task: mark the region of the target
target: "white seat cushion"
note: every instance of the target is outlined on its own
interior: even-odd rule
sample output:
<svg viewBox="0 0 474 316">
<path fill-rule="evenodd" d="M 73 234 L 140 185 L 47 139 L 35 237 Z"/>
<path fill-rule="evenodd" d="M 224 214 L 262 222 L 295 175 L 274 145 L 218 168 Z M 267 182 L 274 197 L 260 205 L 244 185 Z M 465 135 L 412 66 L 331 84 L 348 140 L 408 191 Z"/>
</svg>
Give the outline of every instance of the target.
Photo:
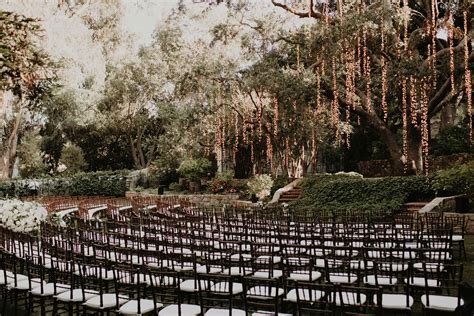
<svg viewBox="0 0 474 316">
<path fill-rule="evenodd" d="M 399 310 L 407 309 L 410 310 L 413 304 L 414 300 L 412 296 L 408 296 L 408 301 L 407 299 L 407 295 L 403 294 L 382 294 L 382 307 L 386 309 L 390 309 Z M 374 303 L 378 305 L 377 296 L 377 295 L 374 295 Z M 407 305 L 408 302 L 408 307 Z"/>
<path fill-rule="evenodd" d="M 321 273 L 317 271 L 307 271 L 296 271 L 298 272 L 293 272 L 289 274 L 288 278 L 289 280 L 298 281 L 313 281 L 317 280 L 321 277 Z"/>
<path fill-rule="evenodd" d="M 284 290 L 280 288 L 271 287 L 271 288 L 264 286 L 256 286 L 251 288 L 247 291 L 247 295 L 252 298 L 265 299 L 271 299 L 277 296 L 281 296 L 284 294 Z"/>
<path fill-rule="evenodd" d="M 225 275 L 238 276 L 243 276 L 252 274 L 253 270 L 249 267 L 231 267 L 229 272 L 229 269 L 226 269 L 221 273 Z"/>
<path fill-rule="evenodd" d="M 339 292 L 341 293 L 336 293 L 335 302 L 337 306 L 341 306 L 341 295 L 342 297 L 342 303 L 345 305 L 353 305 L 351 306 L 358 305 L 364 305 L 367 300 L 367 299 L 366 295 L 362 293 L 358 294 L 354 292 Z"/>
<path fill-rule="evenodd" d="M 425 308 L 433 309 L 435 310 L 453 312 L 458 306 L 458 298 L 456 297 L 447 296 L 433 295 L 429 295 L 429 307 L 427 304 L 427 299 L 426 295 L 422 295 L 421 300 L 422 303 Z M 459 305 L 464 305 L 464 300 L 460 299 Z"/>
<path fill-rule="evenodd" d="M 138 315 L 138 300 L 131 300 L 126 303 L 120 307 L 119 312 L 119 314 L 130 315 Z M 147 299 L 140 299 L 140 315 L 143 314 L 148 313 L 154 310 L 155 310 L 155 305 L 153 300 Z M 159 303 L 156 304 L 156 309 L 160 309 L 163 305 Z"/>
<path fill-rule="evenodd" d="M 16 286 L 12 278 L 11 282 L 8 284 L 8 288 L 12 289 L 21 290 L 30 290 L 30 283 L 28 277 L 27 279 L 23 279 L 16 282 Z M 44 285 L 47 282 L 40 280 L 42 279 L 34 278 L 36 279 L 31 279 L 31 289 L 33 289 L 40 286 L 41 284 L 42 281 Z"/>
<path fill-rule="evenodd" d="M 229 316 L 230 314 L 229 310 L 212 308 L 213 309 L 209 309 L 205 314 L 205 316 Z M 246 316 L 246 315 L 245 311 L 238 309 L 232 309 L 232 316 Z"/>
<path fill-rule="evenodd" d="M 106 294 L 102 294 L 102 306 L 101 303 L 101 296 L 99 295 L 92 298 L 87 301 L 83 304 L 91 308 L 96 309 L 105 309 L 113 307 L 117 305 L 117 295 L 114 293 L 110 293 Z M 118 306 L 124 304 L 127 300 L 125 297 L 119 296 L 118 302 Z"/>
<path fill-rule="evenodd" d="M 169 268 L 175 266 L 173 265 L 177 265 L 177 263 L 171 260 L 161 260 L 157 262 L 150 262 L 147 264 L 149 267 L 156 268 Z"/>
<path fill-rule="evenodd" d="M 413 286 L 420 287 L 425 287 L 426 283 L 425 282 L 425 278 L 423 277 L 411 277 L 409 278 L 405 278 L 405 283 L 409 284 Z M 426 280 L 428 287 L 439 287 L 440 285 L 440 281 L 433 279 L 428 279 Z"/>
<path fill-rule="evenodd" d="M 176 282 L 176 287 L 180 282 L 181 284 L 181 280 L 168 276 L 155 276 L 151 277 L 154 278 L 150 280 L 150 278 L 148 275 L 146 282 L 147 285 L 152 286 L 150 285 L 157 286 L 165 286 L 174 285 L 172 284 Z"/>
<path fill-rule="evenodd" d="M 182 291 L 187 292 L 195 292 L 199 291 L 199 285 L 197 281 L 193 279 L 188 279 L 190 280 L 186 280 L 180 283 L 179 287 Z M 207 289 L 208 285 L 208 282 L 204 280 L 202 280 L 200 281 L 201 285 L 201 289 L 203 290 Z M 210 283 L 211 287 L 213 285 L 212 282 Z"/>
<path fill-rule="evenodd" d="M 73 289 L 72 292 L 72 298 L 71 295 L 71 291 L 69 290 L 60 294 L 59 293 L 56 297 L 59 301 L 68 302 L 80 302 L 88 300 L 92 298 L 98 294 L 98 292 L 96 291 L 90 290 L 86 290 L 84 291 L 84 295 L 82 295 L 82 290 L 80 289 Z"/>
<path fill-rule="evenodd" d="M 397 272 L 406 271 L 408 268 L 408 264 L 404 263 L 390 262 L 383 262 L 378 265 L 379 269 L 383 271 L 390 271 Z"/>
<path fill-rule="evenodd" d="M 279 278 L 283 276 L 283 271 L 281 270 L 269 270 L 263 269 L 256 271 L 253 275 L 253 277 L 257 278 L 266 279 L 274 279 Z"/>
<path fill-rule="evenodd" d="M 258 256 L 256 260 L 256 263 L 261 264 L 266 264 L 272 262 L 273 264 L 277 264 L 281 262 L 281 257 L 279 256 L 275 256 L 261 255 L 263 256 Z"/>
<path fill-rule="evenodd" d="M 39 286 L 34 288 L 31 290 L 31 294 L 35 296 L 51 296 L 55 294 L 54 291 L 54 283 L 48 283 L 43 286 L 43 287 Z M 70 288 L 70 285 L 64 284 L 56 284 L 56 294 L 58 294 L 62 293 L 66 291 Z"/>
<path fill-rule="evenodd" d="M 397 278 L 393 277 L 386 276 L 382 276 L 378 275 L 376 279 L 376 276 L 374 275 L 369 275 L 364 277 L 364 283 L 367 284 L 374 286 L 378 284 L 379 285 L 393 285 L 397 284 Z M 377 281 L 378 283 L 375 282 Z"/>
<path fill-rule="evenodd" d="M 221 266 L 208 266 L 204 265 L 197 268 L 197 273 L 201 273 L 203 274 L 207 273 L 211 274 L 215 274 L 223 272 L 224 268 Z"/>
<path fill-rule="evenodd" d="M 354 274 L 340 274 L 330 273 L 329 276 L 329 280 L 327 280 L 331 283 L 338 284 L 351 284 L 357 281 L 357 276 Z"/>
<path fill-rule="evenodd" d="M 199 305 L 187 304 L 181 304 L 181 316 L 196 316 L 200 314 L 201 313 L 201 309 Z M 174 316 L 179 315 L 178 311 L 179 311 L 177 303 L 172 305 L 169 305 L 162 309 L 158 314 L 158 316 Z"/>
<path fill-rule="evenodd" d="M 286 299 L 291 302 L 297 302 L 297 290 L 299 295 L 300 301 L 313 302 L 318 301 L 323 296 L 323 292 L 318 290 L 302 289 L 293 289 L 288 292 Z"/>
<path fill-rule="evenodd" d="M 365 266 L 367 263 L 367 268 L 373 268 L 374 265 L 373 261 L 355 260 L 351 260 L 350 263 L 350 268 L 353 270 L 363 270 L 366 268 Z"/>
<path fill-rule="evenodd" d="M 228 294 L 229 292 L 229 283 L 227 282 L 218 282 L 211 286 L 211 291 L 218 294 L 219 293 Z M 232 283 L 232 294 L 234 295 L 239 294 L 243 292 L 243 285 L 240 283 Z"/>
<path fill-rule="evenodd" d="M 431 262 L 433 263 L 425 263 L 426 271 L 431 272 L 435 272 L 439 270 L 440 272 L 444 270 L 444 265 L 441 263 Z M 423 263 L 421 262 L 417 262 L 412 266 L 416 269 L 420 271 L 423 271 Z"/>
<path fill-rule="evenodd" d="M 238 261 L 236 262 L 240 261 L 241 256 L 242 257 L 242 261 L 247 261 L 251 260 L 252 256 L 249 254 L 235 254 L 231 255 L 230 259 L 233 261 Z"/>
</svg>

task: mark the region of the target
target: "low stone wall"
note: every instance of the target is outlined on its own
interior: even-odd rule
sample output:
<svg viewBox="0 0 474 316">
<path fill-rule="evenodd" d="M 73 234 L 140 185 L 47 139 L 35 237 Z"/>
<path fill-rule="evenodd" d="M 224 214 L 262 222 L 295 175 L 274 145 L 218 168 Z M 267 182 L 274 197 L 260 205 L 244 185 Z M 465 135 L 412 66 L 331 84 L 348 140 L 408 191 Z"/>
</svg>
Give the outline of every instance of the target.
<svg viewBox="0 0 474 316">
<path fill-rule="evenodd" d="M 239 201 L 239 194 L 220 194 L 222 195 L 215 194 L 211 194 L 177 195 L 161 195 L 128 191 L 127 191 L 125 195 L 128 198 L 139 196 L 150 197 L 171 197 L 179 199 L 180 198 L 187 199 L 192 203 L 210 206 L 217 206 L 225 204 L 232 204 L 238 201 L 240 203 L 245 203 L 248 201 Z M 251 203 L 249 200 L 248 202 L 250 205 Z"/>
<path fill-rule="evenodd" d="M 370 161 L 360 161 L 358 164 L 358 172 L 362 174 L 366 177 L 383 177 L 395 175 L 389 160 L 372 160 Z M 465 153 L 456 154 L 436 157 L 430 159 L 430 170 L 431 172 L 450 168 L 474 160 L 474 154 Z"/>
</svg>

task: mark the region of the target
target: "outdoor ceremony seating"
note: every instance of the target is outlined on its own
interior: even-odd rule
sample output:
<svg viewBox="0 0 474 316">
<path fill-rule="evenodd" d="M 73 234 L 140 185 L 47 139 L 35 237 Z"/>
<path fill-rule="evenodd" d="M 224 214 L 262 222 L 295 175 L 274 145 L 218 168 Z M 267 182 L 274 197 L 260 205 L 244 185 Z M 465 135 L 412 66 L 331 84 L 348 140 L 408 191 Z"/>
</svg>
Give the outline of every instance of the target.
<svg viewBox="0 0 474 316">
<path fill-rule="evenodd" d="M 379 313 L 385 309 L 410 314 L 416 302 L 426 310 L 453 310 L 463 303 L 456 287 L 462 279 L 462 266 L 457 260 L 465 254 L 453 250 L 454 226 L 466 225 L 443 215 L 410 217 L 403 215 L 380 219 L 376 214 L 360 217 L 356 223 L 350 213 L 317 217 L 292 216 L 287 210 L 257 212 L 240 209 L 220 209 L 204 208 L 174 199 L 155 200 L 151 199 L 130 200 L 112 199 L 79 200 L 54 202 L 49 211 L 60 210 L 77 203 L 77 211 L 71 213 L 68 225 L 43 223 L 39 235 L 15 233 L 5 228 L 0 229 L 1 251 L 0 284 L 3 298 L 29 310 L 80 313 L 84 310 L 132 315 L 155 313 L 159 315 L 242 315 L 254 313 L 275 312 L 300 315 L 305 313 L 327 315 L 345 312 L 364 312 Z M 105 212 L 92 213 L 88 210 L 97 208 L 99 203 Z"/>
</svg>

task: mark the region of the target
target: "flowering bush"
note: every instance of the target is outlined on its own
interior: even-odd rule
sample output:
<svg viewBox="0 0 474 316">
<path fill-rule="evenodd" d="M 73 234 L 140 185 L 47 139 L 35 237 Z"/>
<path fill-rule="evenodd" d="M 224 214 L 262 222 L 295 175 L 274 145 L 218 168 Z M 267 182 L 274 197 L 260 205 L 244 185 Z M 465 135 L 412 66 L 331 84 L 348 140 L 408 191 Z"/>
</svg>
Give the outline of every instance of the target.
<svg viewBox="0 0 474 316">
<path fill-rule="evenodd" d="M 38 230 L 40 223 L 46 219 L 48 213 L 46 209 L 40 204 L 33 202 L 25 202 L 15 199 L 11 200 L 4 200 L 0 201 L 0 219 L 2 225 L 16 232 L 30 232 Z"/>
<path fill-rule="evenodd" d="M 266 174 L 261 174 L 263 175 L 257 175 L 251 178 L 247 183 L 248 190 L 250 194 L 255 194 L 260 200 L 264 200 L 263 199 L 271 194 L 271 189 L 273 185 L 273 180 L 271 176 Z"/>
<path fill-rule="evenodd" d="M 220 193 L 224 192 L 230 188 L 230 184 L 228 181 L 220 179 L 213 179 L 211 183 L 210 184 L 210 189 L 212 193 Z"/>
</svg>

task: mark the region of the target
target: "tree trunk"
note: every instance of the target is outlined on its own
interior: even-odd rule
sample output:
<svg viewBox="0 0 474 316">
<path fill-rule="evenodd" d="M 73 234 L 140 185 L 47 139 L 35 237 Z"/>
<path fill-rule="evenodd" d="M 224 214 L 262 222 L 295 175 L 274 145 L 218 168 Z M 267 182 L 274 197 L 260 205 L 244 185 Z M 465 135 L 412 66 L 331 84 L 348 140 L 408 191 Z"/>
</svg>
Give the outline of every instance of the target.
<svg viewBox="0 0 474 316">
<path fill-rule="evenodd" d="M 1 171 L 0 177 L 5 179 L 11 177 L 13 169 L 13 167 L 17 152 L 18 134 L 21 122 L 23 111 L 23 99 L 20 103 L 20 108 L 17 114 L 13 128 L 9 137 L 4 145 L 2 158 L 0 164 L 0 173 Z"/>
<path fill-rule="evenodd" d="M 423 164 L 422 145 L 421 133 L 418 129 L 410 125 L 408 132 L 408 140 L 407 149 L 408 153 L 407 168 L 407 174 L 415 174 L 419 175 L 423 173 L 424 168 Z"/>
</svg>

